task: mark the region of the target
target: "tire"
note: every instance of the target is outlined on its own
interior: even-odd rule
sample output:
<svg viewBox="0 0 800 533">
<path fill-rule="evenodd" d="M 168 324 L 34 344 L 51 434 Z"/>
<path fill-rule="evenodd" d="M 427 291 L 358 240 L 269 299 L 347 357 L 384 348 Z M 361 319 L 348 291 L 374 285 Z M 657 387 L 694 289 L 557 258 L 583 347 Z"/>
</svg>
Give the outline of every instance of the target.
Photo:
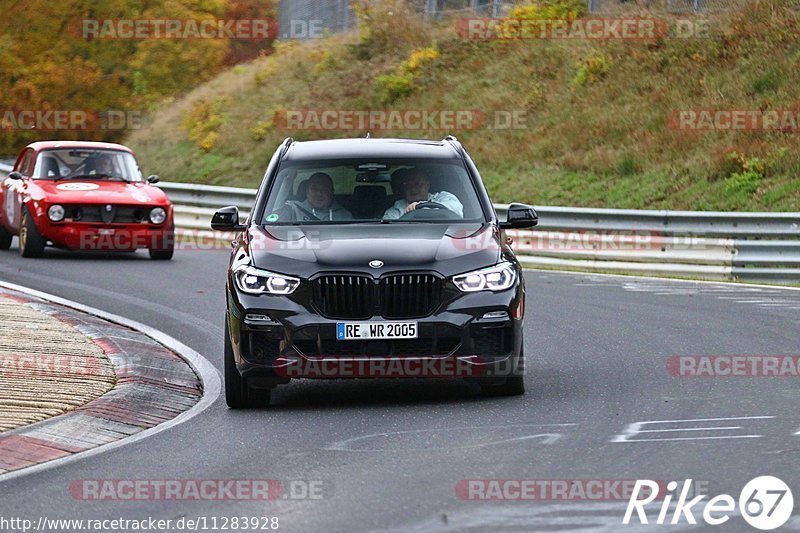
<svg viewBox="0 0 800 533">
<path fill-rule="evenodd" d="M 13 236 L 0 225 L 0 250 L 8 250 L 10 247 L 12 242 Z"/>
<path fill-rule="evenodd" d="M 226 402 L 229 408 L 234 409 L 243 409 L 257 407 L 264 407 L 269 405 L 271 398 L 271 389 L 254 391 L 248 386 L 247 379 L 241 376 L 236 366 L 232 346 L 230 339 L 227 317 L 226 318 L 224 333 L 225 337 L 224 342 L 224 374 Z"/>
<path fill-rule="evenodd" d="M 149 254 L 150 258 L 154 260 L 171 260 L 174 254 L 174 250 L 156 250 L 150 249 Z"/>
<path fill-rule="evenodd" d="M 481 385 L 481 394 L 485 396 L 496 397 L 519 396 L 525 394 L 524 373 L 524 345 L 520 352 L 520 357 L 518 365 L 518 375 L 509 376 L 503 384 Z"/>
<path fill-rule="evenodd" d="M 20 232 L 19 239 L 20 256 L 27 258 L 34 258 L 41 257 L 44 251 L 46 245 L 46 241 L 39 232 L 27 208 L 25 206 L 22 211 Z"/>
<path fill-rule="evenodd" d="M 151 259 L 156 260 L 172 260 L 174 253 L 175 242 L 174 233 L 174 226 L 170 233 L 166 238 L 166 242 L 164 248 L 158 249 L 149 249 L 149 255 Z"/>
</svg>

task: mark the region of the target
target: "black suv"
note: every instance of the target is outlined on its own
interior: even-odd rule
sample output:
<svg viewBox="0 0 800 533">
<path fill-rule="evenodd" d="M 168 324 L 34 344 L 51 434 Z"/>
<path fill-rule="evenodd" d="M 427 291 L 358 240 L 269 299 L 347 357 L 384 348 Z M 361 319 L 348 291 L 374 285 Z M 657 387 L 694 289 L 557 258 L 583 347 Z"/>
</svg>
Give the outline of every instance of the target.
<svg viewBox="0 0 800 533">
<path fill-rule="evenodd" d="M 225 384 L 227 404 L 234 409 L 269 404 L 272 389 L 294 378 L 390 378 L 413 377 L 462 378 L 478 382 L 486 395 L 523 395 L 523 347 L 524 283 L 521 268 L 501 230 L 512 228 L 531 228 L 538 223 L 533 207 L 512 203 L 505 222 L 499 221 L 476 166 L 457 139 L 451 136 L 441 141 L 386 139 L 352 139 L 297 142 L 287 138 L 272 157 L 248 219 L 241 225 L 237 207 L 227 207 L 214 214 L 212 229 L 236 232 L 227 280 L 227 311 L 225 325 Z"/>
</svg>

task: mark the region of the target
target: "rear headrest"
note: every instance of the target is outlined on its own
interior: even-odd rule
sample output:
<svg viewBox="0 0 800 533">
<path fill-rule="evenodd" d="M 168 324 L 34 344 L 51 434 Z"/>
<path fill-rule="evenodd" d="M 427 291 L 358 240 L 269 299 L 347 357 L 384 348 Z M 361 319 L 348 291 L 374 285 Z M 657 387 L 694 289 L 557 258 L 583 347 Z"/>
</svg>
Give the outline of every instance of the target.
<svg viewBox="0 0 800 533">
<path fill-rule="evenodd" d="M 403 197 L 403 191 L 402 182 L 403 178 L 409 169 L 407 168 L 402 168 L 394 171 L 391 175 L 391 185 L 392 193 L 397 197 Z"/>
<path fill-rule="evenodd" d="M 381 204 L 385 201 L 386 195 L 386 190 L 384 186 L 364 185 L 360 185 L 355 187 L 352 197 L 354 201 L 361 202 L 366 204 L 377 203 Z"/>
<path fill-rule="evenodd" d="M 60 177 L 60 170 L 59 166 L 57 162 L 54 158 L 49 156 L 46 156 L 42 158 L 44 174 L 47 178 L 52 171 L 53 176 Z"/>
<path fill-rule="evenodd" d="M 295 197 L 296 200 L 303 201 L 306 199 L 307 193 L 307 189 L 309 184 L 310 178 L 308 178 L 299 183 Z"/>
</svg>

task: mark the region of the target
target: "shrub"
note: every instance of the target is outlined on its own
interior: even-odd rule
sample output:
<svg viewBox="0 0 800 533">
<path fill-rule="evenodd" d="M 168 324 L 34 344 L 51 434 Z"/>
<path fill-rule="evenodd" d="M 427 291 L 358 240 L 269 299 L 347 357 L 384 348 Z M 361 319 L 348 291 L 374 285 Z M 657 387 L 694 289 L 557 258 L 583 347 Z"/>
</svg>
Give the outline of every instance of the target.
<svg viewBox="0 0 800 533">
<path fill-rule="evenodd" d="M 250 131 L 252 139 L 256 141 L 260 141 L 264 140 L 267 136 L 274 128 L 274 124 L 272 120 L 269 119 L 267 120 L 257 122 L 255 126 L 252 127 Z"/>
<path fill-rule="evenodd" d="M 747 158 L 742 154 L 733 151 L 729 156 L 733 164 L 734 169 L 739 166 L 740 170 L 734 172 L 725 180 L 724 184 L 726 192 L 731 193 L 740 193 L 751 195 L 757 192 L 758 188 L 766 173 L 766 166 L 762 159 L 755 157 L 751 158 Z"/>
<path fill-rule="evenodd" d="M 407 60 L 398 65 L 394 73 L 378 76 L 375 81 L 375 86 L 381 103 L 385 105 L 390 104 L 399 99 L 412 93 L 416 88 L 415 83 L 415 76 L 426 65 L 440 57 L 440 52 L 434 47 L 418 48 L 412 52 Z"/>
<path fill-rule="evenodd" d="M 407 60 L 401 65 L 401 69 L 410 72 L 415 72 L 426 64 L 440 58 L 440 52 L 434 47 L 418 48 L 412 52 L 408 60 Z"/>
<path fill-rule="evenodd" d="M 193 103 L 191 111 L 184 116 L 182 122 L 183 128 L 187 130 L 189 139 L 193 141 L 199 148 L 205 152 L 210 152 L 215 146 L 219 138 L 218 131 L 224 123 L 224 119 L 222 111 L 226 103 L 225 99 L 219 98 L 212 101 L 205 99 L 199 99 Z"/>
<path fill-rule="evenodd" d="M 582 16 L 586 10 L 586 3 L 579 0 L 535 0 L 529 3 L 512 8 L 509 13 L 509 20 L 514 21 L 526 20 L 543 21 L 565 21 L 570 22 Z M 516 24 L 507 22 L 499 25 L 497 30 L 499 35 L 505 38 L 515 38 L 520 31 Z"/>
<path fill-rule="evenodd" d="M 257 85 L 261 86 L 266 85 L 268 81 L 278 70 L 277 65 L 275 61 L 270 61 L 265 67 L 255 72 L 254 76 L 254 80 Z"/>
<path fill-rule="evenodd" d="M 357 59 L 366 60 L 378 55 L 399 49 L 416 46 L 429 40 L 429 28 L 418 14 L 411 10 L 406 0 L 359 0 L 353 3 L 354 11 L 359 20 L 360 37 L 358 43 L 350 46 L 350 51 Z"/>
<path fill-rule="evenodd" d="M 413 76 L 407 72 L 400 74 L 387 74 L 376 77 L 375 86 L 380 100 L 384 105 L 392 103 L 398 99 L 408 95 L 414 91 Z"/>
<path fill-rule="evenodd" d="M 587 57 L 576 65 L 576 73 L 572 81 L 573 85 L 579 86 L 583 86 L 591 84 L 603 78 L 611 70 L 612 62 L 608 56 L 600 55 Z"/>
</svg>

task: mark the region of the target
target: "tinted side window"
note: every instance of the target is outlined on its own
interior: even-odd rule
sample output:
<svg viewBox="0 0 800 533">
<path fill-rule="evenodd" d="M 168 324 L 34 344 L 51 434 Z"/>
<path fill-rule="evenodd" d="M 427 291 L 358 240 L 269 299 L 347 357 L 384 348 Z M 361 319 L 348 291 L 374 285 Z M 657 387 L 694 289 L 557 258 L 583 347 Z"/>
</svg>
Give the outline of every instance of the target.
<svg viewBox="0 0 800 533">
<path fill-rule="evenodd" d="M 19 172 L 25 176 L 30 176 L 32 171 L 33 163 L 33 149 L 27 149 L 24 154 L 17 170 Z"/>
</svg>

